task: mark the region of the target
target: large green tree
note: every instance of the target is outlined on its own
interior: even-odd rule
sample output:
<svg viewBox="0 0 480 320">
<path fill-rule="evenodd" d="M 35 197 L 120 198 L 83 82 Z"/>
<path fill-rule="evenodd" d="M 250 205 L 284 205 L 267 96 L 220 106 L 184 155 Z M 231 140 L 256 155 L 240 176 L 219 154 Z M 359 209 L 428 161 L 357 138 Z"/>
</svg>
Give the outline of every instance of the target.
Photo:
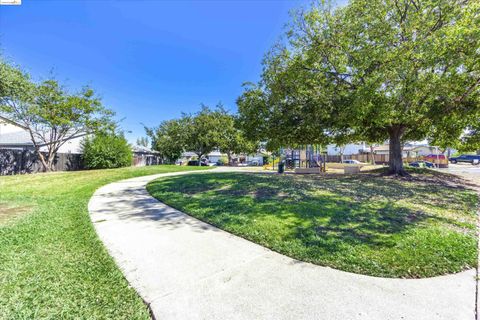
<svg viewBox="0 0 480 320">
<path fill-rule="evenodd" d="M 451 145 L 459 141 L 467 128 L 477 126 L 480 112 L 480 2 L 460 0 L 351 0 L 348 5 L 334 9 L 329 3 L 322 2 L 296 14 L 286 36 L 287 41 L 273 48 L 265 58 L 262 79 L 258 85 L 248 87 L 238 101 L 242 124 L 256 137 L 271 139 L 273 144 L 316 143 L 345 141 L 345 137 L 372 142 L 390 140 L 390 171 L 395 174 L 404 175 L 401 147 L 404 141 L 428 139 L 441 145 Z"/>
<path fill-rule="evenodd" d="M 59 148 L 69 140 L 111 127 L 114 125 L 111 119 L 113 112 L 103 107 L 100 100 L 96 97 L 93 90 L 87 87 L 76 93 L 69 92 L 55 80 L 51 79 L 38 83 L 33 82 L 28 74 L 19 68 L 0 59 L 0 113 L 23 126 L 28 132 L 44 170 L 49 171 L 54 170 L 54 162 Z"/>
</svg>

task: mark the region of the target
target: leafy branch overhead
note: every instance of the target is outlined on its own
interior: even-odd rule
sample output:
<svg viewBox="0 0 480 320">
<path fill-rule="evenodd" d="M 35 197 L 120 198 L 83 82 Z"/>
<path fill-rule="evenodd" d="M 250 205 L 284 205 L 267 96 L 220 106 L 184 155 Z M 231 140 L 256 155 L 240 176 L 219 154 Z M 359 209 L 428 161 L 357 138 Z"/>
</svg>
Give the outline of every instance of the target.
<svg viewBox="0 0 480 320">
<path fill-rule="evenodd" d="M 312 6 L 309 10 L 297 12 L 286 35 L 286 41 L 274 47 L 265 57 L 262 79 L 257 85 L 248 86 L 238 101 L 241 122 L 246 130 L 257 138 L 270 140 L 271 145 L 279 145 L 331 142 L 341 145 L 346 139 L 371 142 L 390 141 L 390 168 L 392 173 L 404 174 L 400 147 L 404 141 L 428 139 L 439 146 L 457 146 L 465 132 L 478 126 L 480 118 L 480 3 L 476 1 L 430 0 L 352 0 L 348 5 L 335 9 L 328 3 L 320 3 Z"/>
</svg>

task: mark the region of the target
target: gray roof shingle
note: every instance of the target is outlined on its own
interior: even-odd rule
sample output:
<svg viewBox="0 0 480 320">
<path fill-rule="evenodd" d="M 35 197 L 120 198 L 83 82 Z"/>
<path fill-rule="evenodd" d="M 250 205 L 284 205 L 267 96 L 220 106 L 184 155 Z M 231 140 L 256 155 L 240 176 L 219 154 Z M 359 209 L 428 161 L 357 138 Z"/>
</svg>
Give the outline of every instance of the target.
<svg viewBox="0 0 480 320">
<path fill-rule="evenodd" d="M 32 141 L 31 141 L 29 133 L 25 131 L 17 131 L 19 132 L 4 133 L 0 134 L 0 146 L 3 145 L 33 145 Z"/>
</svg>

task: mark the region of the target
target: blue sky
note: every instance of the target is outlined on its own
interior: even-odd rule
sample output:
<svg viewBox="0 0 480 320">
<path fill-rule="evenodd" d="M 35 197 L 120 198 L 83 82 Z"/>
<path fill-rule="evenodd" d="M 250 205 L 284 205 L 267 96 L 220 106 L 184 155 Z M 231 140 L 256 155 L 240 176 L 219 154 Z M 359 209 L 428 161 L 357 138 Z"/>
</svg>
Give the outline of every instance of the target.
<svg viewBox="0 0 480 320">
<path fill-rule="evenodd" d="M 37 79 L 48 77 L 52 68 L 56 77 L 72 89 L 79 88 L 85 84 L 91 85 L 101 96 L 105 105 L 116 111 L 118 119 L 125 118 L 121 124 L 131 142 L 145 134 L 140 122 L 152 127 L 163 120 L 178 117 L 182 112 L 193 112 L 199 109 L 200 102 L 212 106 L 220 102 L 235 113 L 235 100 L 242 92 L 241 84 L 246 81 L 257 81 L 261 71 L 261 61 L 264 54 L 280 37 L 289 18 L 289 10 L 307 5 L 309 1 L 302 0 L 294 1 L 116 1 L 91 0 L 87 1 L 55 1 L 23 0 L 21 6 L 0 6 L 0 47 L 3 55 L 24 67 Z"/>
</svg>

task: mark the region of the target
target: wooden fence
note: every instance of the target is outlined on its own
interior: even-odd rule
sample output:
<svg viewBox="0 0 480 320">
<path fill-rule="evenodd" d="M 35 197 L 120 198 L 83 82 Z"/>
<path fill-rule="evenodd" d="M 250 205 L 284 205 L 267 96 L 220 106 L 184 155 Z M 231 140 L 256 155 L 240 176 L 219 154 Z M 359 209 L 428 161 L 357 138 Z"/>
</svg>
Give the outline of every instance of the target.
<svg viewBox="0 0 480 320">
<path fill-rule="evenodd" d="M 344 155 L 343 158 L 345 160 L 349 159 L 353 160 L 357 160 L 361 162 L 369 163 L 372 162 L 372 155 L 370 154 L 355 154 L 351 155 Z M 389 155 L 387 154 L 376 154 L 374 155 L 375 163 L 378 164 L 388 164 L 389 160 Z M 326 162 L 341 162 L 341 156 L 339 155 L 328 155 L 326 160 L 328 161 Z M 410 159 L 410 160 L 415 161 L 415 160 Z"/>
<path fill-rule="evenodd" d="M 23 174 L 40 172 L 44 169 L 35 151 L 28 150 L 6 149 L 0 149 L 0 176 L 5 175 Z M 81 154 L 61 153 L 57 153 L 54 163 L 54 171 L 72 171 L 85 169 L 83 163 Z M 147 166 L 161 164 L 161 158 L 156 154 L 142 154 L 134 153 L 132 164 L 134 166 Z"/>
<path fill-rule="evenodd" d="M 8 175 L 30 173 L 34 173 L 42 171 L 43 167 L 37 155 L 34 151 L 28 150 L 4 149 L 0 149 L 0 175 Z M 54 163 L 54 169 L 57 171 L 65 171 L 80 170 L 84 168 L 82 162 L 81 154 L 59 153 L 56 157 Z"/>
<path fill-rule="evenodd" d="M 347 159 L 356 160 L 366 163 L 371 163 L 372 158 L 372 154 L 356 154 L 352 155 L 344 155 L 344 160 L 349 160 Z M 374 154 L 375 164 L 388 164 L 389 160 L 389 154 Z M 428 161 L 438 164 L 440 168 L 448 167 L 448 159 L 433 159 L 428 159 Z M 341 162 L 341 155 L 327 155 L 327 162 Z M 410 157 L 402 158 L 405 162 L 409 163 L 421 160 L 425 160 L 423 156 L 416 157 Z"/>
</svg>

